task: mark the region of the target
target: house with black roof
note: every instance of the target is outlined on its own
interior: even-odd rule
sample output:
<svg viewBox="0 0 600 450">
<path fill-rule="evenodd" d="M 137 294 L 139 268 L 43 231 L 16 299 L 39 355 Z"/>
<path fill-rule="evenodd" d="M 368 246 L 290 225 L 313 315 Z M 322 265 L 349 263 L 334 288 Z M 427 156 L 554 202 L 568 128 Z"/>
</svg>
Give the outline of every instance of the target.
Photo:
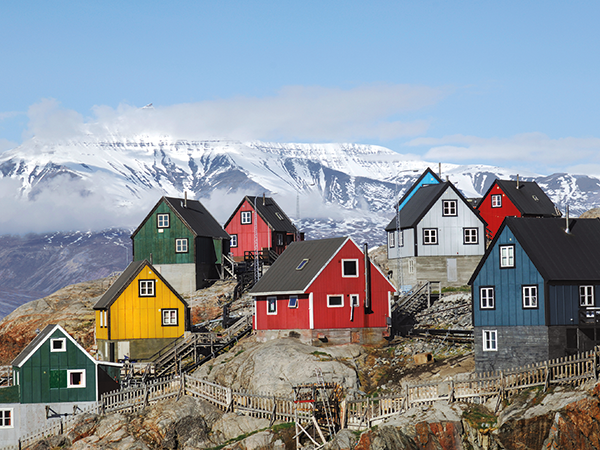
<svg viewBox="0 0 600 450">
<path fill-rule="evenodd" d="M 222 279 L 227 276 L 225 256 L 229 254 L 230 237 L 217 221 L 199 201 L 169 197 L 162 197 L 134 232 L 131 237 L 133 242 L 133 261 L 148 260 L 179 293 L 191 292 L 206 287 L 216 280 Z"/>
<path fill-rule="evenodd" d="M 230 250 L 235 261 L 243 261 L 247 252 L 254 253 L 256 249 L 262 253 L 263 258 L 273 260 L 285 250 L 289 244 L 295 241 L 304 239 L 304 234 L 299 231 L 284 211 L 273 198 L 264 196 L 245 196 L 226 222 L 224 228 L 231 237 Z"/>
<path fill-rule="evenodd" d="M 429 174 L 431 183 L 423 183 L 416 189 L 409 191 L 411 196 L 400 201 L 399 209 L 386 228 L 388 234 L 387 251 L 396 284 L 401 285 L 404 290 L 423 281 L 441 282 L 443 286 L 458 286 L 465 285 L 485 251 L 485 222 L 456 187 L 449 181 L 443 182 Z"/>
<path fill-rule="evenodd" d="M 556 358 L 591 349 L 600 342 L 600 303 L 596 300 L 600 283 L 600 219 L 521 218 L 507 217 L 469 281 L 472 288 L 475 363 L 478 371 L 497 370 Z"/>
<path fill-rule="evenodd" d="M 496 179 L 475 207 L 487 224 L 487 238 L 491 240 L 499 229 L 505 217 L 561 217 L 561 213 L 551 200 L 535 181 L 523 181 L 518 179 L 516 180 L 502 180 Z"/>
</svg>

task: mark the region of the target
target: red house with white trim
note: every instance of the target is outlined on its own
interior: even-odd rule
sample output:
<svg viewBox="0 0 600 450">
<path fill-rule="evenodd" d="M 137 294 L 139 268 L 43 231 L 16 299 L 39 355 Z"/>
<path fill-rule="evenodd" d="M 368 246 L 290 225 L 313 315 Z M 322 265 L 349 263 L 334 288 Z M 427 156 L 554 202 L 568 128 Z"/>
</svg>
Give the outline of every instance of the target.
<svg viewBox="0 0 600 450">
<path fill-rule="evenodd" d="M 352 342 L 359 343 L 379 343 L 388 335 L 388 326 L 391 322 L 391 302 L 396 288 L 374 264 L 370 262 L 358 245 L 350 237 L 341 237 L 292 243 L 250 291 L 255 300 L 255 317 L 254 328 L 259 339 L 283 337 L 296 337 L 316 345 L 326 342 L 335 344 Z"/>
<path fill-rule="evenodd" d="M 484 195 L 477 207 L 481 217 L 487 222 L 487 238 L 491 240 L 499 229 L 505 217 L 561 217 L 562 214 L 535 181 L 522 181 L 518 180 L 496 180 Z"/>
<path fill-rule="evenodd" d="M 274 199 L 263 195 L 254 197 L 246 195 L 234 212 L 226 222 L 224 228 L 231 237 L 230 246 L 230 251 L 236 261 L 244 261 L 244 252 L 255 252 L 255 233 L 258 239 L 258 251 L 272 250 L 278 255 L 282 253 L 290 243 L 296 240 L 298 235 L 302 241 L 304 235 L 300 233 Z"/>
</svg>

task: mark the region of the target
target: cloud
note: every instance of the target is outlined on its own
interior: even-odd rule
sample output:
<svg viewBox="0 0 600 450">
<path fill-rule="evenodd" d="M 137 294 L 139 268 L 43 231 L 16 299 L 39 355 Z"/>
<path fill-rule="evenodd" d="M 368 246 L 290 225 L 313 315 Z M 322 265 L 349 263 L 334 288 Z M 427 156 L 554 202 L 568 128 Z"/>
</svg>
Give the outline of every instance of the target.
<svg viewBox="0 0 600 450">
<path fill-rule="evenodd" d="M 90 134 L 98 136 L 123 135 L 162 135 L 185 139 L 201 139 L 274 140 L 312 142 L 353 142 L 358 140 L 377 139 L 386 140 L 423 134 L 429 127 L 429 121 L 413 116 L 420 110 L 436 103 L 449 94 L 450 89 L 410 85 L 370 85 L 348 89 L 295 86 L 285 87 L 275 95 L 267 97 L 239 97 L 182 104 L 141 108 L 122 104 L 115 108 L 103 105 L 93 107 L 93 117 L 85 118 L 75 111 L 62 109 L 56 100 L 47 99 L 29 108 L 30 121 L 26 135 L 44 139 L 70 138 Z"/>
<path fill-rule="evenodd" d="M 591 137 L 583 138 L 570 137 L 553 139 L 542 133 L 526 133 L 504 138 L 483 138 L 474 136 L 456 135 L 447 136 L 440 138 L 416 138 L 406 144 L 415 147 L 431 147 L 422 158 L 428 160 L 442 160 L 446 162 L 488 164 L 500 165 L 509 163 L 527 165 L 535 170 L 545 169 L 555 171 L 565 171 L 568 166 L 581 168 L 592 163 L 600 165 L 600 138 Z"/>
<path fill-rule="evenodd" d="M 6 139 L 0 138 L 0 153 L 6 150 L 8 150 L 16 147 L 19 145 L 15 142 L 13 142 Z"/>
</svg>

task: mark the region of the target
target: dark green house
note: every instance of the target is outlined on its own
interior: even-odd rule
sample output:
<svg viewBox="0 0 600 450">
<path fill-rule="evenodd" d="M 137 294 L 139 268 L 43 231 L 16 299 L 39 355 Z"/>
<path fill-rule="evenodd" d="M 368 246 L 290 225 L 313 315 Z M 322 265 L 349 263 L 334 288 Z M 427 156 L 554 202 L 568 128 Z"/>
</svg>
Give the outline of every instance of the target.
<svg viewBox="0 0 600 450">
<path fill-rule="evenodd" d="M 131 236 L 133 243 L 133 261 L 148 260 L 178 292 L 191 292 L 209 285 L 214 281 L 225 277 L 225 272 L 223 255 L 229 253 L 230 236 L 199 201 L 169 197 L 162 197 L 156 205 Z"/>
</svg>

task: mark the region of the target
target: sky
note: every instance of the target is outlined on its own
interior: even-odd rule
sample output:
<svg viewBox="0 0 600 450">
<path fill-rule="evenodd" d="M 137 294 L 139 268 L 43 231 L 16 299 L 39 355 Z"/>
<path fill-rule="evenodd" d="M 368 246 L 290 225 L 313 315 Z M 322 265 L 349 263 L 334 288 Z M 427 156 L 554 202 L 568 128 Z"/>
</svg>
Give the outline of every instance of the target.
<svg viewBox="0 0 600 450">
<path fill-rule="evenodd" d="M 0 8 L 0 152 L 14 148 L 32 137 L 68 138 L 86 130 L 169 134 L 179 138 L 219 138 L 289 142 L 350 142 L 383 146 L 413 159 L 460 164 L 487 164 L 542 174 L 561 172 L 600 175 L 600 26 L 600 2 L 594 1 L 344 1 L 158 1 L 24 0 L 4 2 Z M 153 114 L 139 114 L 142 107 L 151 104 Z"/>
</svg>

